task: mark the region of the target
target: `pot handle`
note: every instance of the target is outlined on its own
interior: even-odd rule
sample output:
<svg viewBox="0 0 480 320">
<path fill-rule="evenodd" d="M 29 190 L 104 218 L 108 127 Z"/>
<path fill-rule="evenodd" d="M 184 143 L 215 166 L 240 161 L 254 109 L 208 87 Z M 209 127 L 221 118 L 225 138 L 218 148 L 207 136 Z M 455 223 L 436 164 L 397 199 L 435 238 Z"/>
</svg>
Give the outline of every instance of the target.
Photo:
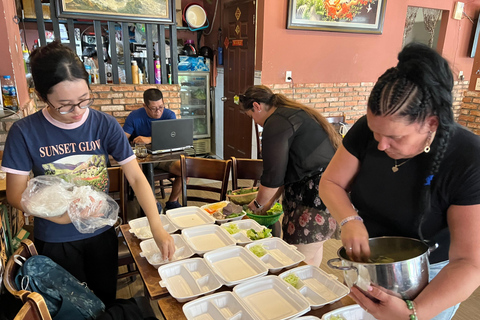
<svg viewBox="0 0 480 320">
<path fill-rule="evenodd" d="M 430 245 L 428 249 L 428 254 L 429 254 L 435 250 L 439 247 L 439 244 L 438 243 L 434 243 L 431 247 Z"/>
<path fill-rule="evenodd" d="M 341 259 L 339 258 L 335 258 L 328 260 L 327 263 L 328 266 L 333 269 L 344 270 L 342 271 L 353 270 L 351 269 L 357 270 L 357 268 L 353 266 L 340 266 L 334 265 L 334 263 L 341 262 Z"/>
</svg>

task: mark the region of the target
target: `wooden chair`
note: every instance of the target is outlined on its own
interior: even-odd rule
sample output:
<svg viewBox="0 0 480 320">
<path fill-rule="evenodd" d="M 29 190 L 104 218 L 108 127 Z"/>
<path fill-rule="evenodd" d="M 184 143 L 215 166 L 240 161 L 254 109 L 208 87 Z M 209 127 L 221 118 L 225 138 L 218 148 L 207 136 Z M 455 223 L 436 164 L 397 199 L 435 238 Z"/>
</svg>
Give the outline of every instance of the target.
<svg viewBox="0 0 480 320">
<path fill-rule="evenodd" d="M 187 206 L 188 201 L 192 201 L 210 203 L 221 201 L 226 199 L 226 194 L 230 172 L 231 164 L 231 160 L 223 160 L 202 158 L 188 157 L 181 155 L 180 164 L 181 162 L 182 192 L 182 206 Z M 210 185 L 199 185 L 187 183 L 187 178 L 200 178 L 222 182 L 220 188 Z M 187 195 L 187 190 L 193 190 L 204 191 L 203 196 L 192 195 L 190 196 Z M 217 197 L 216 198 L 209 193 L 215 193 Z"/>
<path fill-rule="evenodd" d="M 246 159 L 231 157 L 232 165 L 232 190 L 236 190 L 240 188 L 238 180 L 243 179 L 253 180 L 252 187 L 257 185 L 257 184 L 260 179 L 263 172 L 263 160 L 259 159 Z"/>
<path fill-rule="evenodd" d="M 27 259 L 32 256 L 38 255 L 37 251 L 32 241 L 28 239 L 23 239 L 20 246 L 10 257 L 6 265 L 5 269 L 3 282 L 5 287 L 11 294 L 25 303 L 27 302 L 27 296 L 31 293 L 30 291 L 22 290 L 18 288 L 15 282 L 15 278 L 18 272 L 20 265 L 15 262 L 15 256 L 19 255 Z"/>
<path fill-rule="evenodd" d="M 13 320 L 52 320 L 51 316 L 49 312 L 46 304 L 42 296 L 38 293 L 32 291 L 26 298 L 25 304 L 23 306 L 17 314 Z"/>
<path fill-rule="evenodd" d="M 341 128 L 342 124 L 345 124 L 345 114 L 341 114 L 343 115 L 335 116 L 331 116 L 325 117 L 329 123 L 331 123 L 334 127 L 336 131 L 340 134 L 340 126 Z"/>
<path fill-rule="evenodd" d="M 154 182 L 158 181 L 159 182 L 159 186 L 162 199 L 165 199 L 165 188 L 171 188 L 173 184 L 173 180 L 176 176 L 173 174 L 167 171 L 160 169 L 156 168 L 158 169 L 154 169 L 154 174 L 153 179 L 154 177 Z M 165 184 L 165 180 L 168 180 L 167 184 Z"/>
<path fill-rule="evenodd" d="M 120 207 L 119 216 L 121 219 L 116 227 L 118 233 L 120 224 L 128 222 L 127 207 L 126 201 L 127 197 L 127 186 L 125 177 L 121 167 L 109 167 L 108 172 L 110 185 L 109 188 L 109 195 L 116 200 Z M 119 279 L 132 276 L 138 273 L 138 270 L 135 270 L 135 265 L 134 260 L 125 242 L 121 232 L 118 237 L 118 266 L 127 266 L 128 271 L 117 275 L 118 280 Z"/>
</svg>

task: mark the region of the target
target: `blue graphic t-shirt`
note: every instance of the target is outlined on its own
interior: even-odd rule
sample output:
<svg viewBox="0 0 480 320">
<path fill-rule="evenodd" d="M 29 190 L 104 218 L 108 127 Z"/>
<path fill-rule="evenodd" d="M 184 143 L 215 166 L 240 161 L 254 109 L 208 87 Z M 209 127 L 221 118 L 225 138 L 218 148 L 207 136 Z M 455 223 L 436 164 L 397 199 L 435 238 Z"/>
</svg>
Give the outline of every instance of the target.
<svg viewBox="0 0 480 320">
<path fill-rule="evenodd" d="M 66 180 L 83 184 L 89 184 L 97 190 L 108 192 L 108 180 L 107 163 L 109 154 L 121 165 L 135 159 L 131 148 L 121 127 L 114 117 L 93 109 L 87 109 L 81 121 L 70 124 L 66 124 L 53 119 L 45 107 L 44 109 L 13 124 L 7 137 L 2 162 L 2 170 L 8 173 L 23 175 L 27 175 L 32 171 L 34 176 L 45 175 L 58 175 Z M 35 238 L 48 242 L 63 242 L 74 241 L 91 237 L 101 233 L 110 228 L 109 226 L 99 229 L 93 233 L 83 234 L 77 231 L 73 224 L 58 224 L 36 217 L 34 227 Z"/>
<path fill-rule="evenodd" d="M 122 129 L 127 133 L 131 135 L 130 139 L 134 139 L 138 136 L 151 137 L 151 122 L 154 121 L 176 119 L 176 115 L 173 111 L 168 109 L 164 109 L 162 116 L 158 119 L 150 118 L 146 112 L 145 108 L 141 108 L 131 112 L 126 119 Z"/>
</svg>

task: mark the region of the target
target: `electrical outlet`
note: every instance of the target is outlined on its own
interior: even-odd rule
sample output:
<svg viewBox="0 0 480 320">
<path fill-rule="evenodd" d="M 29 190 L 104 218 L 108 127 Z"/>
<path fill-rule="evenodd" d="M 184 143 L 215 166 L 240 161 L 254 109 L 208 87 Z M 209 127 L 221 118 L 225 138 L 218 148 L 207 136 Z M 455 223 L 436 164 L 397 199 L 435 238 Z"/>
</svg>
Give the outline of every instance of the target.
<svg viewBox="0 0 480 320">
<path fill-rule="evenodd" d="M 286 75 L 285 80 L 287 82 L 291 82 L 292 80 L 292 71 L 286 71 Z"/>
</svg>

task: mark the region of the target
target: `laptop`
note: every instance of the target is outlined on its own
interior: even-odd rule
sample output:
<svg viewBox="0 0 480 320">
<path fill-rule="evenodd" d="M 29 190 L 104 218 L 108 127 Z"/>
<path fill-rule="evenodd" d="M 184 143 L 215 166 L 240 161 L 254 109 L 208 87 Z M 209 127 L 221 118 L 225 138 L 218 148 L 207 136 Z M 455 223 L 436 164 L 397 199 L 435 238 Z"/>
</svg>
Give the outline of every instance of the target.
<svg viewBox="0 0 480 320">
<path fill-rule="evenodd" d="M 158 154 L 167 152 L 184 150 L 193 147 L 193 119 L 173 119 L 171 120 L 152 121 L 151 133 L 152 141 L 151 145 L 147 145 L 148 152 L 152 154 Z"/>
</svg>

